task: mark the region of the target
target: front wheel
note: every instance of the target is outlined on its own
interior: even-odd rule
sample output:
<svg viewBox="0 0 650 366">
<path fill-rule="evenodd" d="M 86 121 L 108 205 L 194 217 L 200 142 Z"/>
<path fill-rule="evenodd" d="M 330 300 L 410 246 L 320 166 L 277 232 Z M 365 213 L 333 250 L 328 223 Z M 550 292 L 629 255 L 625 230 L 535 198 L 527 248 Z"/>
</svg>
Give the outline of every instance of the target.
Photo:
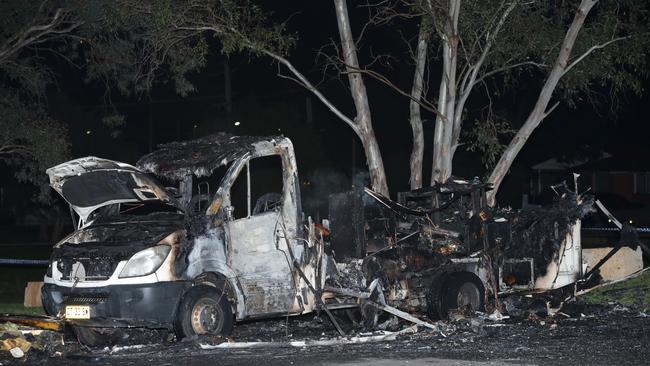
<svg viewBox="0 0 650 366">
<path fill-rule="evenodd" d="M 74 325 L 72 329 L 79 343 L 89 347 L 109 346 L 117 343 L 123 337 L 123 333 L 120 329 L 112 328 L 99 328 Z"/>
<path fill-rule="evenodd" d="M 232 332 L 233 326 L 233 314 L 231 305 L 226 296 L 217 289 L 211 286 L 205 285 L 200 285 L 192 288 L 185 294 L 181 302 L 177 315 L 176 327 L 176 332 L 179 338 L 183 338 L 201 335 L 228 335 Z"/>
</svg>

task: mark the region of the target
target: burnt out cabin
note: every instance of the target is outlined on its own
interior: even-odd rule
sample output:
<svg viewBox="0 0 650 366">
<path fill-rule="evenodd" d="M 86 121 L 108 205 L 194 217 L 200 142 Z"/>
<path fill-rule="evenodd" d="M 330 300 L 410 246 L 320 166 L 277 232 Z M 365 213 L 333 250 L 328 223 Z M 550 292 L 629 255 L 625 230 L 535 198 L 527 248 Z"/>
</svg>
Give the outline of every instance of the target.
<svg viewBox="0 0 650 366">
<path fill-rule="evenodd" d="M 394 246 L 410 246 L 431 251 L 440 255 L 466 256 L 489 247 L 493 244 L 502 244 L 510 238 L 510 226 L 508 220 L 492 220 L 492 211 L 486 206 L 486 192 L 490 186 L 475 179 L 471 181 L 452 179 L 447 183 L 441 184 L 416 190 L 398 193 L 398 203 L 372 192 L 356 190 L 330 195 L 329 214 L 332 235 L 330 241 L 336 260 L 346 260 L 352 258 L 362 258 L 366 255 Z"/>
</svg>

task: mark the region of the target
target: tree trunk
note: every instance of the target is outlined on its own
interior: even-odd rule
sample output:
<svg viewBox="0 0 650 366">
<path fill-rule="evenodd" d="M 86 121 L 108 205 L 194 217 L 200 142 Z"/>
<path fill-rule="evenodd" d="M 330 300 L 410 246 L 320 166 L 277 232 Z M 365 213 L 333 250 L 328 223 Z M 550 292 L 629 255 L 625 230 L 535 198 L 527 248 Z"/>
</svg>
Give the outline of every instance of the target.
<svg viewBox="0 0 650 366">
<path fill-rule="evenodd" d="M 434 134 L 434 150 L 431 185 L 433 185 L 437 182 L 445 182 L 451 176 L 452 168 L 452 156 L 453 128 L 456 99 L 456 76 L 458 37 L 458 21 L 460 10 L 460 0 L 449 0 L 449 16 L 444 28 L 443 51 L 443 70 L 440 87 L 437 107 L 441 114 L 437 116 Z"/>
<path fill-rule="evenodd" d="M 488 34 L 480 56 L 474 65 L 471 65 L 459 78 L 461 81 L 458 86 L 459 92 L 455 109 L 453 128 L 453 133 L 450 159 L 453 165 L 453 158 L 460 143 L 460 138 L 462 126 L 462 118 L 465 105 L 476 83 L 477 78 L 482 67 L 497 37 L 510 14 L 517 5 L 518 1 L 513 1 L 505 9 L 499 20 Z M 504 1 L 501 5 L 505 5 Z"/>
<path fill-rule="evenodd" d="M 424 154 L 424 136 L 421 115 L 421 110 L 419 102 L 422 96 L 425 68 L 427 57 L 427 42 L 425 30 L 423 25 L 421 25 L 418 38 L 416 58 L 416 66 L 411 94 L 410 109 L 410 123 L 412 128 L 413 140 L 412 151 L 410 161 L 410 189 L 418 189 L 422 187 L 423 160 Z"/>
<path fill-rule="evenodd" d="M 553 93 L 559 81 L 563 75 L 568 65 L 568 61 L 576 39 L 587 15 L 597 0 L 582 0 L 573 20 L 566 34 L 557 58 L 540 93 L 537 101 L 532 111 L 521 128 L 513 138 L 501 157 L 491 174 L 488 181 L 493 185 L 493 190 L 488 193 L 488 204 L 494 207 L 496 194 L 506 174 L 510 168 L 515 158 L 520 151 L 527 140 L 542 121 L 552 110 L 554 107 L 548 110 L 547 108 Z"/>
<path fill-rule="evenodd" d="M 346 0 L 334 0 L 335 7 L 344 60 L 348 74 L 350 88 L 356 111 L 355 123 L 357 127 L 356 131 L 362 142 L 370 175 L 373 190 L 374 190 L 388 197 L 389 193 L 382 159 L 378 144 L 373 130 L 369 104 L 364 82 L 359 71 L 359 64 L 355 45 L 351 30 Z"/>
</svg>

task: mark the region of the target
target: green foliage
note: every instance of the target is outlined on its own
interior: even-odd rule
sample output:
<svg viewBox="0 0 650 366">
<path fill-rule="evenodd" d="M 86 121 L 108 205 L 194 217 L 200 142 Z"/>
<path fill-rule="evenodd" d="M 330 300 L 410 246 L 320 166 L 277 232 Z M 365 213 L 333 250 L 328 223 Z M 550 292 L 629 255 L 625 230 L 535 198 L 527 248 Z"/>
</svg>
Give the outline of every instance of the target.
<svg viewBox="0 0 650 366">
<path fill-rule="evenodd" d="M 0 314 L 25 315 L 45 315 L 45 310 L 41 307 L 25 307 L 22 303 L 12 302 L 2 302 L 0 305 Z"/>
<path fill-rule="evenodd" d="M 648 51 L 650 51 L 648 3 L 631 0 L 599 1 L 588 15 L 574 46 L 570 63 L 576 60 L 594 46 L 607 45 L 596 49 L 583 59 L 563 77 L 559 86 L 558 96 L 571 106 L 585 97 L 607 90 L 608 95 L 614 96 L 620 92 L 627 91 L 637 94 L 641 93 L 641 80 L 648 76 Z M 497 74 L 506 81 L 506 88 L 525 87 L 518 82 L 524 73 L 531 73 L 542 80 L 557 58 L 559 47 L 581 1 L 519 1 L 505 22 L 502 29 L 493 39 L 494 44 L 485 60 L 482 74 L 512 65 L 524 63 L 521 67 L 510 68 Z M 491 2 L 467 1 L 462 4 L 459 22 L 459 30 L 462 46 L 459 50 L 459 59 L 472 64 L 476 62 L 495 24 L 510 2 L 506 0 L 500 7 Z"/>
<path fill-rule="evenodd" d="M 649 3 L 644 1 L 622 0 L 618 1 L 601 1 L 596 4 L 579 35 L 573 52 L 574 60 L 595 45 L 601 45 L 612 40 L 618 39 L 605 47 L 595 50 L 562 78 L 560 88 L 563 98 L 572 106 L 584 99 L 588 99 L 592 102 L 610 102 L 620 95 L 626 93 L 639 96 L 642 92 L 642 80 L 649 76 L 650 30 Z"/>
<path fill-rule="evenodd" d="M 511 138 L 516 132 L 507 120 L 489 112 L 486 117 L 480 120 L 478 119 L 474 121 L 473 128 L 469 129 L 465 133 L 465 137 L 468 142 L 467 150 L 480 152 L 482 161 L 486 169 L 492 169 L 500 157 L 505 148 L 507 139 Z"/>
<path fill-rule="evenodd" d="M 26 2 L 18 0 L 0 1 L 0 14 L 4 14 L 0 23 L 0 45 L 4 45 L 0 49 L 0 79 L 5 85 L 9 84 L 14 90 L 19 90 L 23 94 L 29 94 L 40 97 L 44 93 L 45 87 L 51 80 L 50 76 L 47 70 L 41 67 L 37 57 L 33 49 L 11 47 L 16 44 L 20 36 L 32 25 L 48 19 L 53 12 L 50 7 L 39 8 L 39 2 Z"/>
<path fill-rule="evenodd" d="M 515 0 L 497 1 L 462 1 L 458 29 L 459 44 L 458 51 L 458 72 L 465 72 L 478 62 L 487 44 L 492 44 L 478 75 L 484 82 L 475 93 L 482 93 L 492 97 L 500 97 L 504 92 L 524 88 L 540 88 L 548 72 L 557 58 L 561 44 L 580 4 L 580 0 L 535 0 L 531 1 Z M 624 92 L 639 95 L 642 91 L 642 81 L 649 76 L 648 55 L 650 50 L 649 13 L 650 2 L 645 1 L 621 0 L 617 1 L 599 1 L 590 12 L 577 38 L 569 64 L 579 59 L 579 63 L 563 76 L 555 93 L 566 105 L 573 106 L 586 99 L 592 102 L 611 102 Z M 450 0 L 414 0 L 409 2 L 414 13 L 429 21 L 432 25 L 431 47 L 435 56 L 444 37 Z M 499 32 L 495 33 L 496 26 L 510 4 L 515 4 Z M 488 132 L 494 130 L 489 126 L 481 130 Z M 531 80 L 538 80 L 531 86 Z M 585 58 L 579 57 L 589 52 Z"/>
<path fill-rule="evenodd" d="M 48 116 L 45 109 L 46 88 L 53 82 L 53 73 L 47 63 L 47 55 L 58 54 L 71 39 L 72 32 L 78 24 L 72 20 L 68 12 L 59 7 L 55 1 L 32 2 L 16 1 L 1 1 L 0 11 L 3 15 L 0 25 L 0 164 L 11 167 L 18 181 L 32 183 L 40 189 L 36 197 L 43 202 L 49 200 L 49 186 L 43 170 L 66 159 L 69 153 L 69 145 L 65 127 Z"/>
<path fill-rule="evenodd" d="M 84 8 L 80 17 L 88 20 L 88 26 L 82 28 L 81 36 L 88 40 L 80 50 L 80 55 L 89 60 L 87 68 L 89 80 L 101 80 L 109 87 L 115 86 L 124 94 L 140 95 L 151 89 L 155 82 L 165 83 L 172 82 L 179 95 L 185 95 L 196 90 L 187 75 L 205 67 L 214 39 L 220 46 L 220 52 L 227 54 L 236 52 L 259 56 L 267 51 L 284 55 L 293 43 L 293 38 L 285 33 L 283 25 L 269 23 L 266 12 L 249 0 L 201 1 L 197 0 L 175 1 L 156 1 L 138 2 L 123 0 L 119 1 L 97 1 Z"/>
<path fill-rule="evenodd" d="M 582 302 L 590 304 L 605 304 L 611 302 L 617 302 L 622 305 L 636 309 L 644 312 L 650 310 L 650 272 L 646 272 L 637 277 L 628 280 L 603 287 L 593 290 L 577 298 Z"/>
<path fill-rule="evenodd" d="M 19 181 L 32 183 L 40 188 L 38 198 L 44 202 L 48 199 L 49 188 L 46 175 L 43 173 L 46 169 L 63 161 L 69 156 L 69 145 L 67 137 L 67 132 L 64 126 L 50 118 L 38 105 L 25 103 L 19 98 L 14 95 L 0 94 L 0 162 L 14 168 L 16 177 Z"/>
<path fill-rule="evenodd" d="M 267 19 L 267 13 L 249 0 L 175 1 L 157 0 L 147 1 L 115 0 L 30 1 L 9 0 L 0 2 L 0 73 L 0 161 L 14 168 L 19 180 L 33 183 L 41 187 L 39 198 L 46 199 L 48 190 L 44 169 L 67 159 L 69 147 L 64 126 L 46 115 L 46 89 L 55 82 L 55 72 L 50 68 L 56 58 L 74 65 L 84 72 L 88 82 L 99 81 L 105 85 L 109 104 L 111 92 L 115 89 L 123 94 L 140 96 L 149 92 L 156 83 L 172 83 L 179 95 L 186 95 L 196 90 L 187 75 L 206 66 L 207 58 L 213 44 L 218 43 L 222 53 L 245 52 L 257 57 L 267 51 L 285 55 L 294 39 L 284 33 L 284 25 L 271 24 Z M 124 117 L 115 111 L 102 120 L 109 128 L 124 124 Z"/>
</svg>

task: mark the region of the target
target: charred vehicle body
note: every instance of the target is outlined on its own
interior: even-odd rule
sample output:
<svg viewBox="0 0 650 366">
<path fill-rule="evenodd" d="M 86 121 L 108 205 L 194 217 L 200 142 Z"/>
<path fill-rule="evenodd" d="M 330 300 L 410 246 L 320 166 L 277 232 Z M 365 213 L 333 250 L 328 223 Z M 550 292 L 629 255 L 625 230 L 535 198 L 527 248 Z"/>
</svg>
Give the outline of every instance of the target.
<svg viewBox="0 0 650 366">
<path fill-rule="evenodd" d="M 367 189 L 331 196 L 329 221 L 316 225 L 303 217 L 297 168 L 291 140 L 283 137 L 253 137 L 218 134 L 191 141 L 170 143 L 141 158 L 135 166 L 93 157 L 77 159 L 46 170 L 52 187 L 69 203 L 77 230 L 55 245 L 43 288 L 43 301 L 47 314 L 62 317 L 73 324 L 80 340 L 91 345 L 113 330 L 128 326 L 172 329 L 181 337 L 203 334 L 229 334 L 236 320 L 303 314 L 324 309 L 339 332 L 343 333 L 329 311 L 360 306 L 366 320 L 377 318 L 365 308 L 367 304 L 422 325 L 406 312 L 429 312 L 431 317 L 445 317 L 449 310 L 465 307 L 484 309 L 489 299 L 511 293 L 536 292 L 570 288 L 584 273 L 580 245 L 580 219 L 591 209 L 590 199 L 564 190 L 554 207 L 517 210 L 491 209 L 485 205 L 486 184 L 454 180 L 425 189 L 401 193 L 396 203 Z"/>
<path fill-rule="evenodd" d="M 494 209 L 487 206 L 485 192 L 491 187 L 477 180 L 471 181 L 452 179 L 446 183 L 398 194 L 398 203 L 367 189 L 338 194 L 330 196 L 331 244 L 339 267 L 357 279 L 345 282 L 342 286 L 362 287 L 370 285 L 374 279 L 381 279 L 386 303 L 406 311 L 428 312 L 431 318 L 446 318 L 451 310 L 468 307 L 483 311 L 487 303 L 493 307 L 499 303 L 499 298 L 513 294 L 553 293 L 560 300 L 574 294 L 576 282 L 581 279 L 586 270 L 581 254 L 580 229 L 581 219 L 593 210 L 593 196 L 575 194 L 563 184 L 553 187 L 557 194 L 556 203 L 547 207 L 527 207 L 520 210 Z"/>
<path fill-rule="evenodd" d="M 220 134 L 188 142 L 171 143 L 140 159 L 136 167 L 93 157 L 80 158 L 48 169 L 51 186 L 70 204 L 78 229 L 55 245 L 43 288 L 43 301 L 47 314 L 62 316 L 74 323 L 77 334 L 83 342 L 93 343 L 93 337 L 112 328 L 139 326 L 174 329 L 181 337 L 199 334 L 229 334 L 235 320 L 310 312 L 318 306 L 316 294 L 324 281 L 330 259 L 323 251 L 322 245 L 313 239 L 313 224 L 303 228 L 299 186 L 292 143 L 283 137 L 257 138 Z M 166 187 L 158 182 L 164 181 L 172 187 Z M 157 180 L 145 173 L 153 173 Z M 269 183 L 275 177 L 275 185 Z"/>
</svg>

